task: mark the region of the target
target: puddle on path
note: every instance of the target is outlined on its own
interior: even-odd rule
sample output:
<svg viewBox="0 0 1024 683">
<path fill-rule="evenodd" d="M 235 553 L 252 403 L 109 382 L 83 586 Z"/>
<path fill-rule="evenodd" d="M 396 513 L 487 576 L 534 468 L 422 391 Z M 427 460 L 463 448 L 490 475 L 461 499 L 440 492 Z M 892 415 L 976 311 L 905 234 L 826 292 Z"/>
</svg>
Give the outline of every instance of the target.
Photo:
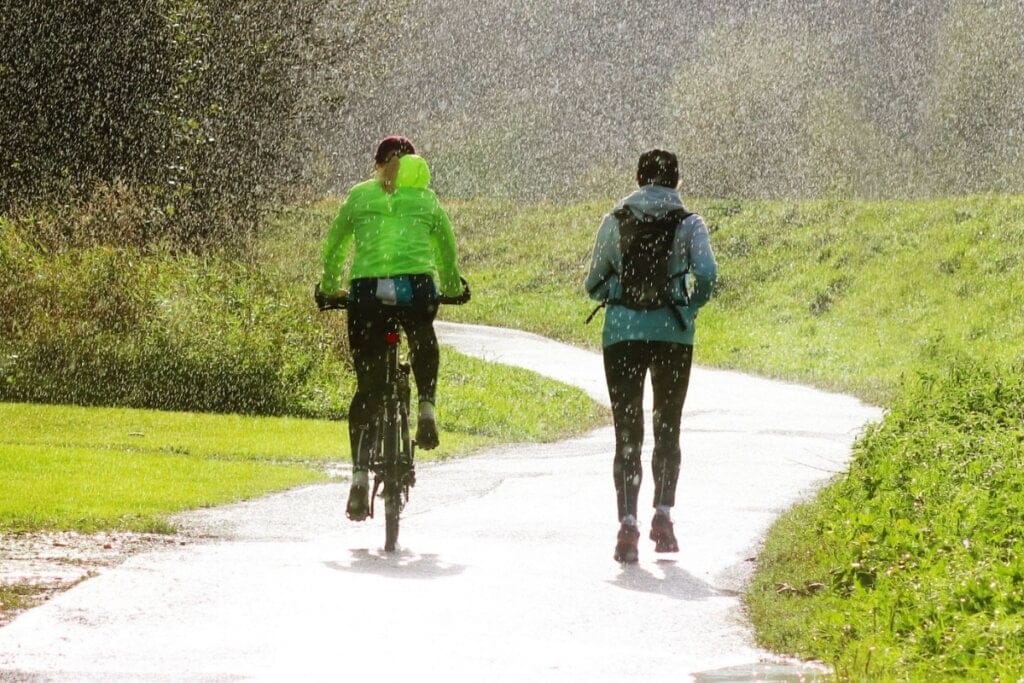
<svg viewBox="0 0 1024 683">
<path fill-rule="evenodd" d="M 833 680 L 832 675 L 821 666 L 809 663 L 759 662 L 697 673 L 692 676 L 695 683 L 750 683 L 754 682 L 769 683 L 822 683 Z"/>
</svg>

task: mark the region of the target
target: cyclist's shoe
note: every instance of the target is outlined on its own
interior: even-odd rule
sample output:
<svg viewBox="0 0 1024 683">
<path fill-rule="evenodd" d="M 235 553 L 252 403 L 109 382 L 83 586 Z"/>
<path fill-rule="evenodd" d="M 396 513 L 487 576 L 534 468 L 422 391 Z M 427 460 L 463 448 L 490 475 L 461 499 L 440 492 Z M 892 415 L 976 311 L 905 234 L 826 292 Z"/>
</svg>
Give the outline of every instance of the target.
<svg viewBox="0 0 1024 683">
<path fill-rule="evenodd" d="M 353 521 L 364 521 L 369 515 L 369 506 L 368 485 L 364 482 L 354 482 L 351 486 L 348 501 L 346 507 L 346 516 Z"/>
<path fill-rule="evenodd" d="M 656 513 L 651 521 L 650 539 L 655 541 L 655 552 L 661 553 L 678 552 L 679 548 L 673 529 L 673 523 L 667 515 Z"/>
<path fill-rule="evenodd" d="M 620 527 L 617 538 L 617 543 L 615 548 L 614 559 L 619 562 L 624 563 L 636 563 L 638 560 L 638 542 L 640 534 L 639 530 L 636 525 L 623 523 Z"/>
<path fill-rule="evenodd" d="M 416 439 L 416 444 L 420 449 L 429 450 L 436 448 L 439 444 L 439 439 L 436 425 L 434 405 L 428 401 L 420 401 L 417 421 Z"/>
<path fill-rule="evenodd" d="M 431 450 L 435 448 L 439 445 L 439 439 L 436 427 L 436 422 L 432 419 L 426 419 L 420 418 L 418 421 L 416 435 L 416 443 L 418 447 L 424 450 Z"/>
</svg>

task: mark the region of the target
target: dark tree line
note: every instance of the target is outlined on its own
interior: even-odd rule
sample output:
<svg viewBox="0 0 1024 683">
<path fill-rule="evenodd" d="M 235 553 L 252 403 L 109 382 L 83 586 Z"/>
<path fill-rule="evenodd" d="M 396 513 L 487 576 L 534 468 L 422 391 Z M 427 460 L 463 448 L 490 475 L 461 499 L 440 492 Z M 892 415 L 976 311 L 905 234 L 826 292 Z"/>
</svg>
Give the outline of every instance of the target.
<svg viewBox="0 0 1024 683">
<path fill-rule="evenodd" d="M 106 196 L 106 201 L 131 206 L 132 241 L 168 240 L 188 247 L 253 229 L 265 209 L 317 189 L 312 160 L 322 135 L 335 133 L 349 95 L 375 77 L 374 60 L 384 44 L 382 26 L 392 19 L 376 0 L 50 0 L 3 0 L 0 7 L 0 214 L 13 215 L 80 206 Z"/>
</svg>

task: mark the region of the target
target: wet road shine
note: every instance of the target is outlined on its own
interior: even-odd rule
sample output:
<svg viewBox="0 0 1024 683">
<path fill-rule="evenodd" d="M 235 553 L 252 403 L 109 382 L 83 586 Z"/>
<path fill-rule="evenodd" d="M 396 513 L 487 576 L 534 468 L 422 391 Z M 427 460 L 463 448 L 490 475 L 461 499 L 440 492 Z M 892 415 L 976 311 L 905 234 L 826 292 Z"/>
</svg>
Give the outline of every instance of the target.
<svg viewBox="0 0 1024 683">
<path fill-rule="evenodd" d="M 355 525 L 344 518 L 345 485 L 310 486 L 255 501 L 181 515 L 180 524 L 212 533 L 214 540 L 138 555 L 15 619 L 0 631 L 0 680 L 111 681 L 352 680 L 356 677 L 433 681 L 794 680 L 802 668 L 755 648 L 738 598 L 751 574 L 758 544 L 772 519 L 844 468 L 855 436 L 881 412 L 852 398 L 740 374 L 695 367 L 683 420 L 683 465 L 674 517 L 681 553 L 657 556 L 647 536 L 651 490 L 649 464 L 642 493 L 640 563 L 624 567 L 611 560 L 617 526 L 611 470 L 613 435 L 610 426 L 559 444 L 501 446 L 464 460 L 420 466 L 412 500 L 403 518 L 399 553 L 383 553 L 383 518 Z M 439 322 L 441 342 L 488 360 L 525 367 L 577 386 L 607 405 L 600 356 L 526 333 Z"/>
</svg>

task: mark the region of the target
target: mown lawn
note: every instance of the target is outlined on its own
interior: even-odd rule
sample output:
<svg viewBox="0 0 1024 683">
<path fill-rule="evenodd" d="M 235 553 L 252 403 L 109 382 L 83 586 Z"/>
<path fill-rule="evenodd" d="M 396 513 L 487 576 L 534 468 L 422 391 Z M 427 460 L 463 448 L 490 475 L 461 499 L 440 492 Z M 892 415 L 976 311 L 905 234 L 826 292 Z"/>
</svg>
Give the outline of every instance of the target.
<svg viewBox="0 0 1024 683">
<path fill-rule="evenodd" d="M 101 529 L 170 530 L 166 516 L 177 511 L 250 498 L 286 488 L 326 480 L 325 465 L 350 461 L 346 421 L 194 413 L 133 409 L 0 403 L 0 532 L 67 529 L 89 531 Z M 550 440 L 585 430 L 603 420 L 603 411 L 583 393 L 519 369 L 491 365 L 444 350 L 437 408 L 443 443 L 436 451 L 418 451 L 418 460 L 448 458 L 491 443 Z"/>
<path fill-rule="evenodd" d="M 0 529 L 7 531 L 31 531 L 43 529 L 74 529 L 84 531 L 113 528 L 141 531 L 171 531 L 163 516 L 183 509 L 208 506 L 249 498 L 266 492 L 323 480 L 326 476 L 302 467 L 177 455 L 142 450 L 134 451 L 108 450 L 96 448 L 4 445 L 2 449 L 3 476 L 0 483 Z"/>
</svg>

